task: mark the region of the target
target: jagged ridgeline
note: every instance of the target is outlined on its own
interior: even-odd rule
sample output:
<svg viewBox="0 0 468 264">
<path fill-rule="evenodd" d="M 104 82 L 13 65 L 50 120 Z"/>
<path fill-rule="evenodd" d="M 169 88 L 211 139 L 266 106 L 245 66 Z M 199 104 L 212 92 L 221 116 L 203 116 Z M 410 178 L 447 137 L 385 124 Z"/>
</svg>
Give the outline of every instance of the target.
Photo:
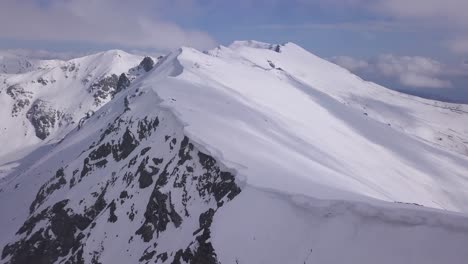
<svg viewBox="0 0 468 264">
<path fill-rule="evenodd" d="M 171 113 L 161 110 L 151 115 L 139 116 L 132 110 L 127 97 L 122 102 L 127 104 L 124 110 L 103 128 L 94 142 L 75 159 L 62 167 L 57 168 L 40 188 L 30 206 L 30 215 L 17 232 L 17 240 L 3 247 L 2 260 L 8 263 L 87 263 L 86 259 L 91 259 L 92 263 L 108 263 L 102 252 L 112 252 L 116 246 L 130 263 L 217 263 L 217 257 L 210 241 L 210 224 L 219 207 L 233 199 L 241 191 L 232 173 L 208 154 L 198 149 L 188 137 L 184 136 Z"/>
<path fill-rule="evenodd" d="M 467 184 L 468 158 L 468 106 L 423 99 L 389 90 L 361 79 L 342 68 L 312 54 L 292 42 L 279 45 L 251 41 L 236 41 L 228 47 L 222 46 L 203 52 L 185 46 L 157 60 L 113 50 L 68 61 L 32 62 L 0 74 L 0 144 L 0 264 L 152 263 L 242 264 L 251 263 L 329 263 L 392 264 L 397 263 L 464 264 L 468 258 Z"/>
</svg>

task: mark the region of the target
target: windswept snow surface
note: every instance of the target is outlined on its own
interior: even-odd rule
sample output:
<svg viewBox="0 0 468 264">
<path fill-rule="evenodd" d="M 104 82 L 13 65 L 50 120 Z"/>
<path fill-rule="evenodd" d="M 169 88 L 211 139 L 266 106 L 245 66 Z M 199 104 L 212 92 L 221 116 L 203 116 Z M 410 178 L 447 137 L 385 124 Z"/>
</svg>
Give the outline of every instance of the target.
<svg viewBox="0 0 468 264">
<path fill-rule="evenodd" d="M 212 241 L 221 263 L 285 263 L 310 264 L 314 263 L 327 264 L 349 263 L 372 264 L 416 263 L 421 264 L 440 264 L 444 263 L 463 264 L 468 260 L 468 252 L 466 248 L 468 240 L 468 225 L 465 217 L 450 215 L 442 215 L 436 212 L 407 210 L 409 209 L 375 207 L 364 204 L 341 201 L 323 201 L 300 197 L 291 197 L 286 200 L 284 196 L 274 193 L 261 191 L 246 187 L 242 194 L 226 206 L 220 209 L 214 220 Z"/>
<path fill-rule="evenodd" d="M 0 143 L 10 148 L 3 157 L 14 162 L 0 163 L 6 177 L 0 184 L 0 233 L 1 263 L 27 263 L 32 259 L 40 259 L 44 263 L 228 263 L 311 264 L 362 263 L 466 264 L 468 260 L 468 151 L 468 107 L 423 99 L 395 92 L 363 80 L 340 67 L 317 57 L 292 43 L 279 45 L 250 41 L 237 41 L 230 46 L 202 52 L 189 48 L 182 48 L 161 59 L 147 72 L 135 67 L 139 62 L 136 57 L 116 50 L 63 62 L 68 67 L 78 64 L 77 81 L 89 76 L 89 84 L 113 74 L 128 73 L 132 82 L 128 88 L 96 104 L 95 97 L 86 90 L 90 85 L 70 81 L 74 78 L 61 68 L 0 75 L 7 83 L 0 94 L 2 114 L 8 129 L 19 129 L 20 133 L 3 129 Z M 65 109 L 77 121 L 90 110 L 96 111 L 78 126 L 77 122 L 50 134 L 45 140 L 35 139 L 19 121 L 27 118 L 25 110 L 11 117 L 12 97 L 29 93 L 17 89 L 7 98 L 5 89 L 19 83 L 36 98 L 47 98 L 56 109 Z M 41 76 L 47 77 L 47 85 L 27 84 Z M 26 158 L 15 160 L 14 156 L 23 156 L 28 151 Z"/>
<path fill-rule="evenodd" d="M 335 65 L 319 58 L 291 43 L 276 47 L 255 42 L 235 42 L 232 48 L 220 47 L 205 53 L 189 48 L 184 48 L 173 54 L 148 77 L 142 80 L 141 86 L 153 89 L 163 100 L 162 106 L 172 109 L 184 125 L 186 133 L 229 166 L 237 170 L 238 177 L 244 177 L 249 185 L 290 193 L 297 193 L 324 199 L 352 199 L 361 200 L 365 196 L 385 201 L 415 203 L 431 207 L 461 212 L 468 212 L 468 159 L 454 148 L 439 144 L 438 140 L 433 140 L 432 135 L 452 130 L 466 138 L 468 118 L 466 107 L 440 103 L 404 95 L 364 81 Z M 458 149 L 466 148 L 465 143 L 459 143 Z M 456 107 L 460 112 L 450 110 Z"/>
</svg>

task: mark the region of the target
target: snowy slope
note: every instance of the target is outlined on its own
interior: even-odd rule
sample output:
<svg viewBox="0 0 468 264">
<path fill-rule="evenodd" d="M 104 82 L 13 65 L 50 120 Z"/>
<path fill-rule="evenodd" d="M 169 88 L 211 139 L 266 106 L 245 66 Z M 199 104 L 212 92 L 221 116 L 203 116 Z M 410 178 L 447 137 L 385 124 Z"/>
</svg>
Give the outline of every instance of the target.
<svg viewBox="0 0 468 264">
<path fill-rule="evenodd" d="M 466 154 L 467 122 L 466 106 L 426 100 L 398 93 L 362 80 L 343 69 L 311 54 L 294 44 L 276 45 L 250 41 L 243 41 L 205 52 L 183 47 L 159 60 L 155 66 L 143 71 L 129 57 L 116 61 L 100 54 L 74 60 L 94 67 L 95 76 L 108 76 L 109 72 L 100 68 L 100 64 L 115 67 L 114 73 L 127 72 L 132 82 L 130 86 L 94 106 L 96 112 L 81 123 L 70 124 L 69 130 L 50 134 L 47 139 L 54 142 L 45 148 L 31 145 L 34 151 L 23 159 L 21 166 L 11 168 L 0 185 L 0 231 L 1 263 L 363 263 L 466 263 L 468 252 L 464 249 L 468 241 L 468 158 Z M 57 92 L 63 108 L 79 109 L 75 106 L 85 101 L 92 109 L 96 97 Z"/>
<path fill-rule="evenodd" d="M 0 103 L 2 111 L 0 111 L 0 129 L 2 133 L 2 148 L 0 152 L 0 162 L 4 163 L 13 161 L 20 158 L 35 149 L 54 140 L 59 140 L 78 124 L 80 120 L 98 109 L 112 98 L 116 86 L 120 75 L 127 72 L 132 68 L 138 65 L 143 57 L 132 55 L 117 49 L 68 61 L 34 61 L 29 68 L 36 67 L 35 69 L 24 70 L 19 74 L 0 74 Z"/>
<path fill-rule="evenodd" d="M 453 124 L 454 131 L 466 132 L 467 114 L 445 110 L 415 101 L 405 100 L 412 97 L 392 92 L 363 81 L 346 71 L 314 56 L 292 43 L 281 47 L 281 52 L 247 45 L 240 47 L 237 42 L 234 49 L 221 47 L 206 54 L 189 48 L 184 48 L 156 70 L 156 74 L 142 80 L 142 86 L 153 89 L 164 101 L 162 105 L 173 110 L 185 125 L 186 132 L 190 137 L 206 146 L 209 151 L 222 159 L 225 164 L 236 169 L 240 177 L 245 177 L 249 183 L 259 187 L 326 198 L 347 199 L 355 194 L 361 194 L 382 200 L 414 203 L 437 208 L 463 212 L 468 212 L 468 191 L 465 187 L 468 179 L 468 157 L 453 150 L 423 139 L 426 133 L 417 134 L 419 130 L 437 133 L 436 128 Z M 379 89 L 381 98 L 380 105 L 388 104 L 387 112 L 376 108 L 366 116 L 361 109 L 335 99 L 334 93 L 341 91 L 343 99 L 357 97 L 378 100 Z M 426 116 L 414 122 L 414 131 L 409 124 L 404 131 L 396 125 L 387 125 L 407 122 L 409 114 Z M 390 104 L 401 97 L 406 105 L 406 111 Z M 357 81 L 366 89 L 376 90 L 364 97 L 364 92 L 359 93 Z M 337 83 L 328 95 L 326 84 Z M 294 60 L 298 61 L 299 67 L 290 66 Z M 273 69 L 268 61 L 278 66 Z M 373 113 L 379 113 L 378 117 L 372 118 Z"/>
<path fill-rule="evenodd" d="M 374 83 L 364 81 L 344 68 L 324 60 L 306 51 L 293 43 L 288 43 L 281 47 L 279 53 L 273 53 L 267 49 L 250 48 L 253 44 L 249 42 L 237 42 L 230 46 L 238 54 L 255 64 L 268 68 L 269 64 L 263 60 L 267 58 L 278 69 L 282 69 L 294 79 L 328 95 L 340 102 L 349 105 L 373 119 L 393 127 L 398 130 L 416 136 L 440 146 L 468 156 L 468 130 L 466 124 L 468 109 L 468 105 L 454 104 L 424 99 L 387 89 Z"/>
</svg>

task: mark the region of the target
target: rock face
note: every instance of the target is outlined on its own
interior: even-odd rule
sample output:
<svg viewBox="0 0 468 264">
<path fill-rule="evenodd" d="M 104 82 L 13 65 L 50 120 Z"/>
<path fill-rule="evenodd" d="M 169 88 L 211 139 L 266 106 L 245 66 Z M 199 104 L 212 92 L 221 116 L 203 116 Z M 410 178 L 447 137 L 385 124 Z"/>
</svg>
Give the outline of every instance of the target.
<svg viewBox="0 0 468 264">
<path fill-rule="evenodd" d="M 36 100 L 28 111 L 26 116 L 33 126 L 37 137 L 43 140 L 49 136 L 53 130 L 59 127 L 69 123 L 72 121 L 72 117 L 59 110 L 54 109 L 50 102 L 48 102 L 41 100 Z"/>
<path fill-rule="evenodd" d="M 115 93 L 118 93 L 125 89 L 129 87 L 131 82 L 130 81 L 125 73 L 122 73 L 119 77 L 117 84 Z"/>
<path fill-rule="evenodd" d="M 96 141 L 84 149 L 78 158 L 71 160 L 64 166 L 56 169 L 50 179 L 41 186 L 30 206 L 30 215 L 17 232 L 17 239 L 4 247 L 2 253 L 2 260 L 13 264 L 40 263 L 105 263 L 106 257 L 103 252 L 118 244 L 122 249 L 123 256 L 130 263 L 218 263 L 216 253 L 210 241 L 210 226 L 217 209 L 237 196 L 241 191 L 234 178 L 233 174 L 211 156 L 197 148 L 188 137 L 184 136 L 182 130 L 171 113 L 161 110 L 153 115 L 135 116 L 132 110 L 125 110 L 104 126 Z M 36 102 L 30 118 L 38 127 L 38 136 L 46 136 L 49 128 L 56 124 L 57 113 L 47 109 L 45 102 Z M 174 244 L 169 241 L 178 236 L 183 242 Z M 76 193 L 74 197 L 64 198 L 64 193 Z"/>
<path fill-rule="evenodd" d="M 115 94 L 118 82 L 118 76 L 114 74 L 111 75 L 103 78 L 97 82 L 90 85 L 89 89 L 88 87 L 88 92 L 92 93 L 95 100 L 95 105 L 100 105 L 105 102 L 111 99 L 113 96 Z"/>
<path fill-rule="evenodd" d="M 9 95 L 14 101 L 14 103 L 12 109 L 12 116 L 17 117 L 22 110 L 30 105 L 32 97 L 32 92 L 28 91 L 27 91 L 22 87 L 20 85 L 16 84 L 16 85 L 9 86 L 6 90 L 7 95 Z"/>
<path fill-rule="evenodd" d="M 149 57 L 145 57 L 141 62 L 139 65 L 143 70 L 144 68 L 144 71 L 149 72 L 154 66 L 154 61 Z"/>
</svg>

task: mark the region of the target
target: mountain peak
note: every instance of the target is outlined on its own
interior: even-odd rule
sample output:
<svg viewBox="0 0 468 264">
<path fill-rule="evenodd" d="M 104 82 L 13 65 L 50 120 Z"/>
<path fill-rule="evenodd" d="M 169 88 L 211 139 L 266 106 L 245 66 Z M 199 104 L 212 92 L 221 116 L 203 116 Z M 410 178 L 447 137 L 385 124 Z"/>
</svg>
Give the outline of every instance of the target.
<svg viewBox="0 0 468 264">
<path fill-rule="evenodd" d="M 104 52 L 69 61 L 51 71 L 43 70 L 29 74 L 10 74 L 0 85 L 0 145 L 11 147 L 6 160 L 0 155 L 0 175 L 8 175 L 0 184 L 0 235 L 1 263 L 123 263 L 308 263 L 312 262 L 335 263 L 465 263 L 468 255 L 464 247 L 468 242 L 468 184 L 467 107 L 420 99 L 388 90 L 359 78 L 338 66 L 309 53 L 294 43 L 272 44 L 254 41 L 238 41 L 229 46 L 205 52 L 183 47 L 156 61 L 116 50 Z M 28 144 L 28 155 L 18 151 L 20 144 L 39 137 L 46 139 Z M 41 130 L 32 139 L 30 123 Z"/>
</svg>

